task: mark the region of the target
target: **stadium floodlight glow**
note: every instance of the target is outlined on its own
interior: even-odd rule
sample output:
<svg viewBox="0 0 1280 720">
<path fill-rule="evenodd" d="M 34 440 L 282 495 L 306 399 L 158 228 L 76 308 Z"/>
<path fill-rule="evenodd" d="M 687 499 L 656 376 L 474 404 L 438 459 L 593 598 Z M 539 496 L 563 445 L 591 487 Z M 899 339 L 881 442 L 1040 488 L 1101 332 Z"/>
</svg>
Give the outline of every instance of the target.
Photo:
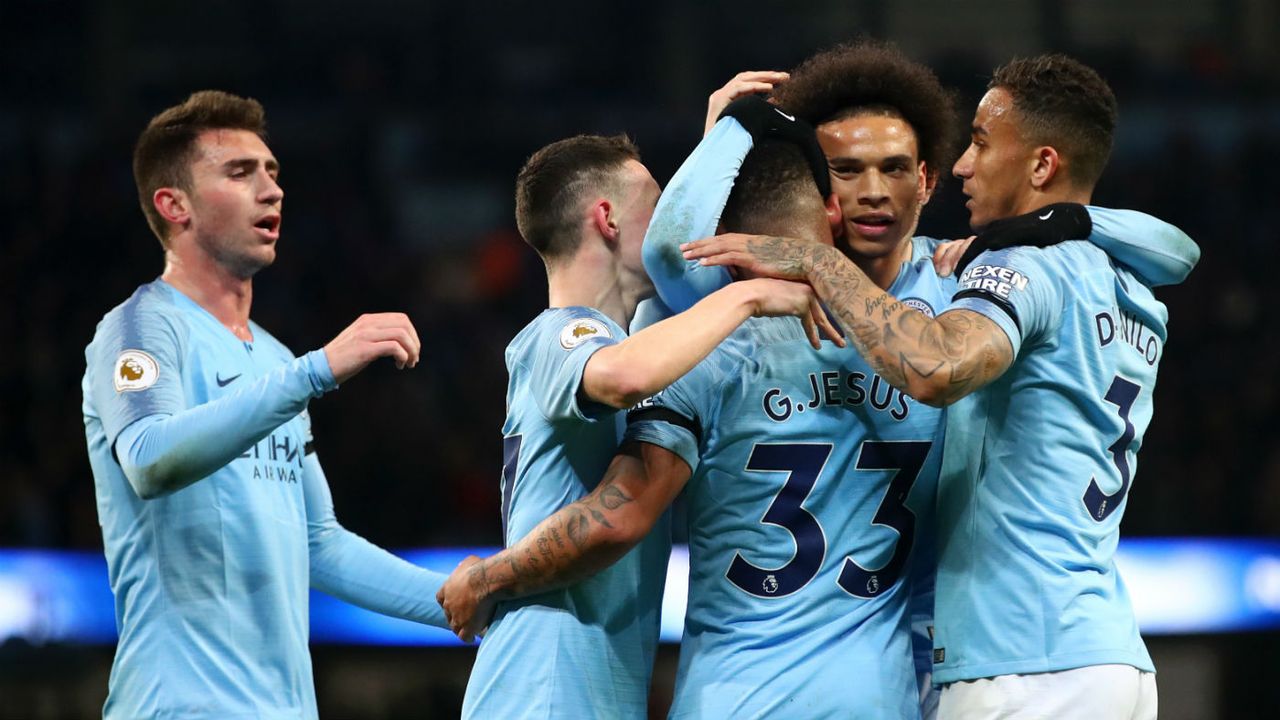
<svg viewBox="0 0 1280 720">
<path fill-rule="evenodd" d="M 1280 629 L 1280 540 L 1173 538 L 1137 538 L 1122 540 L 1116 557 L 1144 635 L 1198 634 Z M 0 550 L 0 643 L 15 637 L 37 645 L 49 642 L 109 644 L 117 639 L 114 609 L 104 557 L 90 551 Z M 311 640 L 318 643 L 410 646 L 461 645 L 449 631 L 375 614 L 314 591 L 311 596 Z M 672 551 L 663 606 L 662 640 L 678 643 L 682 630 L 687 597 L 688 549 L 679 545 Z M 469 554 L 489 555 L 497 548 L 435 548 L 411 550 L 399 554 L 418 565 L 447 573 Z"/>
</svg>

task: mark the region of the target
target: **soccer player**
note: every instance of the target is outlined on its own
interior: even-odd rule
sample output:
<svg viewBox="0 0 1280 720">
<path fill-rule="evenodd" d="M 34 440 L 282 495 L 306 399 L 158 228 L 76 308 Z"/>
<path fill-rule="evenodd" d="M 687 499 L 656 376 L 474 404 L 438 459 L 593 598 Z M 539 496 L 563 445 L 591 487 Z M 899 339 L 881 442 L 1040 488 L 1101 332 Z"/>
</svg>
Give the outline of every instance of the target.
<svg viewBox="0 0 1280 720">
<path fill-rule="evenodd" d="M 943 246 L 938 239 L 914 235 L 921 210 L 933 193 L 941 172 L 956 156 L 954 129 L 958 119 L 950 95 L 927 67 L 913 61 L 889 44 L 867 41 L 840 46 L 815 54 L 790 73 L 753 72 L 740 74 L 709 98 L 708 132 L 735 134 L 741 141 L 730 153 L 744 153 L 751 141 L 734 124 L 712 125 L 730 101 L 742 95 L 772 90 L 772 100 L 786 112 L 814 124 L 839 208 L 835 245 L 881 286 L 929 312 L 944 305 L 957 288 L 953 277 L 940 277 L 930 260 Z M 691 266 L 679 255 L 679 243 L 715 233 L 721 199 L 729 192 L 725 175 L 714 170 L 723 159 L 708 156 L 704 149 L 695 152 L 680 172 L 688 174 L 693 197 L 670 196 L 682 206 L 662 215 L 680 224 L 650 233 L 645 257 L 660 294 L 676 308 L 729 281 L 722 268 Z M 919 510 L 911 568 L 913 646 L 924 715 L 930 718 L 938 696 L 930 683 L 934 569 L 930 498 Z M 913 405 L 913 423 L 942 425 L 942 413 L 927 406 Z"/>
<path fill-rule="evenodd" d="M 502 513 L 505 543 L 527 545 L 529 532 L 539 523 L 592 491 L 618 447 L 625 408 L 669 385 L 697 363 L 742 322 L 755 315 L 797 315 L 803 319 L 802 337 L 818 347 L 817 326 L 838 338 L 806 284 L 761 279 L 724 288 L 687 311 L 628 337 L 624 331 L 641 299 L 653 293 L 639 251 L 660 190 L 626 137 L 577 136 L 547 145 L 530 157 L 516 179 L 516 217 L 521 234 L 543 259 L 547 269 L 550 305 L 508 345 L 508 414 L 503 429 Z M 500 605 L 478 652 L 464 700 L 464 718 L 645 717 L 670 540 L 665 521 L 654 517 L 654 531 L 635 538 L 637 546 L 610 569 L 583 582 Z M 580 540 L 575 528 L 557 527 L 537 539 L 539 555 Z M 454 574 L 459 577 L 479 559 L 470 557 Z M 441 603 L 449 607 L 448 586 L 441 591 Z"/>
<path fill-rule="evenodd" d="M 939 499 L 939 557 L 934 680 L 944 685 L 939 718 L 1017 717 L 1154 718 L 1157 710 L 1153 670 L 1114 560 L 1121 516 L 1136 470 L 1136 454 L 1152 414 L 1151 396 L 1166 336 L 1166 312 L 1150 287 L 1182 281 L 1198 259 L 1199 249 L 1183 235 L 1164 232 L 1131 238 L 1132 262 L 1122 262 L 1091 243 L 1070 242 L 1044 249 L 1011 249 L 981 254 L 960 278 L 961 289 L 946 312 L 932 320 L 879 289 L 858 268 L 822 245 L 775 238 L 723 237 L 693 244 L 685 257 L 775 275 L 808 279 L 855 337 L 855 344 L 882 376 L 912 396 L 941 407 L 971 396 L 950 409 Z M 964 187 L 975 228 L 1013 214 L 1035 211 L 1045 218 L 1073 203 L 1088 203 L 1109 154 L 1116 118 L 1115 96 L 1095 71 L 1063 55 L 1014 60 L 998 69 L 974 117 L 970 147 L 953 168 Z M 1101 214 L 1123 236 L 1125 220 Z"/>
<path fill-rule="evenodd" d="M 673 717 L 752 717 L 775 712 L 784 717 L 914 717 L 918 710 L 908 628 L 905 571 L 916 521 L 908 503 L 927 513 L 939 456 L 936 415 L 918 422 L 917 406 L 876 377 L 856 354 L 832 345 L 812 349 L 800 324 L 790 319 L 749 320 L 687 375 L 630 413 L 625 444 L 594 491 L 541 523 L 514 546 L 452 576 L 442 592 L 454 629 L 482 626 L 487 604 L 498 598 L 523 596 L 581 580 L 627 554 L 660 523 L 669 504 L 682 489 L 689 495 L 690 593 Z M 722 216 L 726 227 L 803 233 L 815 242 L 832 243 L 832 227 L 840 222 L 835 198 L 819 191 L 813 169 L 797 146 L 787 142 L 759 142 L 742 163 L 745 130 L 731 117 L 736 133 L 712 132 L 699 147 L 737 180 Z M 666 193 L 679 196 L 690 191 L 679 173 Z M 866 429 L 871 441 L 847 438 L 851 424 Z M 811 154 L 822 157 L 810 130 Z"/>
<path fill-rule="evenodd" d="M 103 716 L 110 718 L 315 717 L 317 713 L 308 646 L 308 586 L 378 612 L 443 627 L 443 614 L 433 598 L 444 577 L 413 566 L 343 529 L 336 521 L 326 478 L 312 446 L 307 402 L 347 381 L 376 358 L 391 357 L 402 368 L 418 363 L 420 342 L 407 316 L 395 313 L 362 316 L 323 348 L 298 358 L 250 318 L 254 274 L 273 263 L 280 231 L 283 193 L 278 181 L 279 164 L 266 144 L 264 110 L 257 101 L 205 90 L 154 117 L 138 140 L 132 163 L 143 214 L 165 250 L 164 273 L 105 315 L 86 351 L 83 416 L 120 636 Z"/>
</svg>

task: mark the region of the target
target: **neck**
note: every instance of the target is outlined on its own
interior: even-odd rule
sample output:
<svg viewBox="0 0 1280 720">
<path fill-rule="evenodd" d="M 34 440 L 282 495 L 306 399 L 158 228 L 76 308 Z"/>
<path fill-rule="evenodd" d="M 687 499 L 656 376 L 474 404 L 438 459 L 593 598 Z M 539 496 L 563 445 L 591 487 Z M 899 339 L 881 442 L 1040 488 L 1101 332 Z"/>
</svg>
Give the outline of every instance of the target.
<svg viewBox="0 0 1280 720">
<path fill-rule="evenodd" d="M 646 282 L 632 278 L 621 268 L 616 265 L 612 256 L 607 254 L 596 254 L 581 252 L 566 264 L 548 267 L 549 306 L 553 308 L 576 306 L 590 307 L 607 316 L 624 329 L 628 328 L 640 300 L 652 293 L 652 289 Z"/>
<path fill-rule="evenodd" d="M 252 341 L 253 337 L 248 324 L 252 298 L 252 279 L 236 277 L 205 253 L 176 251 L 172 240 L 166 254 L 166 261 L 162 279 L 198 304 L 242 340 Z"/>
<path fill-rule="evenodd" d="M 1050 204 L 1067 202 L 1088 205 L 1091 201 L 1092 188 L 1079 189 L 1066 183 L 1061 186 L 1042 189 L 1032 189 L 1031 193 L 1018 205 L 1017 214 L 1024 214 L 1035 211 Z"/>
<path fill-rule="evenodd" d="M 849 256 L 855 265 L 859 267 L 876 286 L 883 290 L 887 290 L 897 278 L 903 265 L 910 261 L 913 246 L 910 233 L 899 244 L 892 252 L 879 256 Z"/>
</svg>

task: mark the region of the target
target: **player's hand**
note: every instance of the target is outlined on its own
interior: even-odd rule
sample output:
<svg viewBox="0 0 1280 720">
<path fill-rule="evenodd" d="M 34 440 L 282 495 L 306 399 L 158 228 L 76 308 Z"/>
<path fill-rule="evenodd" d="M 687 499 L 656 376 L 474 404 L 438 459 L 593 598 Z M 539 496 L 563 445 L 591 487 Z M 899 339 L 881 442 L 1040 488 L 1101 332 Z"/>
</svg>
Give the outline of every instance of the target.
<svg viewBox="0 0 1280 720">
<path fill-rule="evenodd" d="M 969 236 L 968 238 L 943 242 L 936 248 L 933 257 L 933 263 L 938 277 L 946 277 L 951 275 L 955 270 L 961 258 L 974 240 L 976 236 Z"/>
<path fill-rule="evenodd" d="M 708 99 L 708 109 L 704 129 L 704 135 L 712 129 L 729 103 L 742 96 L 754 93 L 768 93 L 778 84 L 790 78 L 788 73 L 779 71 L 745 71 L 736 75 L 722 87 L 711 94 Z"/>
<path fill-rule="evenodd" d="M 421 345 L 417 332 L 407 316 L 402 313 L 377 313 L 362 315 L 323 348 L 336 381 L 340 384 L 357 374 L 374 360 L 383 357 L 394 357 L 397 368 L 414 367 L 418 363 Z"/>
<path fill-rule="evenodd" d="M 831 322 L 812 288 L 805 283 L 768 278 L 758 278 L 742 281 L 742 285 L 750 289 L 756 299 L 754 315 L 758 317 L 796 316 L 801 319 L 811 344 L 816 349 L 821 349 L 821 335 L 825 335 L 842 348 L 848 344 Z"/>
<path fill-rule="evenodd" d="M 497 603 L 488 597 L 482 558 L 472 555 L 464 559 L 455 569 L 438 592 L 436 597 L 443 610 L 453 632 L 464 642 L 471 642 L 487 628 Z"/>
<path fill-rule="evenodd" d="M 729 266 L 736 267 L 753 275 L 791 280 L 805 280 L 814 260 L 814 253 L 824 245 L 814 242 L 785 237 L 753 235 L 738 233 L 727 233 L 680 245 L 685 260 L 697 260 L 703 266 Z"/>
</svg>

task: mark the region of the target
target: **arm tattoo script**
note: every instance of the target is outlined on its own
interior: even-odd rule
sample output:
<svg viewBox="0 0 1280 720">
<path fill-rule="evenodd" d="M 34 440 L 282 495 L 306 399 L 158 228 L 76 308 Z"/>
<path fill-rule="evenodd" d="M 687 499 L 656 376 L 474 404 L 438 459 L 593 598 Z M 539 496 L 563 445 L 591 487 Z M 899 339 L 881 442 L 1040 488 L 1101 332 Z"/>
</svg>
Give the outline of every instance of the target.
<svg viewBox="0 0 1280 720">
<path fill-rule="evenodd" d="M 948 404 L 976 390 L 998 377 L 1013 362 L 1012 349 L 1002 330 L 990 320 L 976 313 L 962 311 L 946 313 L 937 319 L 930 318 L 903 303 L 877 287 L 847 258 L 831 246 L 812 246 L 809 251 L 807 278 L 817 293 L 851 333 L 854 344 L 876 372 L 901 391 L 934 405 Z"/>
<path fill-rule="evenodd" d="M 609 515 L 635 500 L 616 483 L 617 477 L 611 471 L 593 492 L 558 511 L 541 523 L 528 535 L 506 550 L 476 565 L 470 571 L 469 581 L 476 590 L 499 598 L 523 596 L 568 585 L 590 576 L 614 562 L 620 555 L 618 548 L 604 541 L 597 532 L 615 529 Z M 505 590 L 495 591 L 499 586 L 505 586 Z"/>
</svg>

